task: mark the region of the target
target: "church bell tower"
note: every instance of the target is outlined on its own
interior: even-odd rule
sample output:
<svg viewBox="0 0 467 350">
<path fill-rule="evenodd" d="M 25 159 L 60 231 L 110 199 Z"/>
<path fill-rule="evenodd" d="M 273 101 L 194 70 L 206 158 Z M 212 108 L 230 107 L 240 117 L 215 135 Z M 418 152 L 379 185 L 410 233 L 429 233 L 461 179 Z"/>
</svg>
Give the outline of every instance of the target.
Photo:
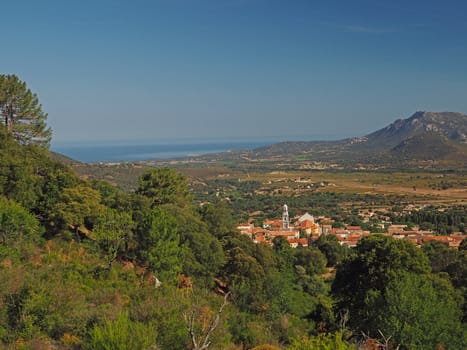
<svg viewBox="0 0 467 350">
<path fill-rule="evenodd" d="M 285 203 L 282 209 L 282 227 L 284 230 L 288 230 L 289 228 L 289 220 L 288 207 Z"/>
</svg>

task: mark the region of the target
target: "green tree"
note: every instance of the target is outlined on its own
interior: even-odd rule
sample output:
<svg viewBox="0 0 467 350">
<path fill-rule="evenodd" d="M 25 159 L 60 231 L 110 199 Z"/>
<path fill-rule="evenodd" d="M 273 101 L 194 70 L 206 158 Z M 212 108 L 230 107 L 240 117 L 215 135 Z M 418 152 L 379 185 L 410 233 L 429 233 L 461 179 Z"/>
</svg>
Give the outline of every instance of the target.
<svg viewBox="0 0 467 350">
<path fill-rule="evenodd" d="M 467 252 L 467 238 L 464 238 L 459 246 L 458 250 L 461 252 Z"/>
<path fill-rule="evenodd" d="M 176 204 L 182 206 L 189 204 L 191 199 L 190 193 L 188 189 L 188 185 L 184 176 L 169 168 L 156 168 L 150 170 L 141 176 L 139 180 L 139 186 L 136 192 L 151 199 L 153 208 L 155 206 L 167 204 Z"/>
<path fill-rule="evenodd" d="M 195 211 L 188 208 L 183 208 L 173 205 L 167 205 L 163 207 L 173 216 L 177 218 L 177 231 L 180 237 L 180 243 L 189 249 L 184 249 L 183 266 L 183 274 L 195 277 L 202 280 L 202 285 L 212 285 L 214 282 L 214 278 L 224 264 L 225 258 L 221 244 L 218 239 L 209 233 L 206 225 Z"/>
<path fill-rule="evenodd" d="M 292 271 L 296 261 L 293 248 L 291 248 L 289 243 L 285 238 L 281 236 L 277 236 L 272 240 L 274 252 L 275 251 L 279 259 L 279 267 L 281 271 L 285 271 L 290 272 Z"/>
<path fill-rule="evenodd" d="M 348 248 L 341 245 L 335 235 L 326 235 L 322 234 L 318 239 L 316 243 L 317 248 L 326 256 L 327 262 L 327 267 L 333 267 L 340 263 L 344 258 L 350 254 L 350 252 Z"/>
<path fill-rule="evenodd" d="M 214 205 L 210 203 L 203 206 L 200 210 L 201 217 L 203 218 L 203 221 L 207 223 L 209 232 L 215 236 L 220 238 L 232 231 L 234 228 L 234 221 L 232 217 L 232 213 L 230 209 L 225 202 L 219 202 Z"/>
<path fill-rule="evenodd" d="M 232 292 L 232 301 L 242 310 L 247 310 L 257 312 L 265 306 L 264 292 L 265 294 L 265 272 L 263 268 L 254 257 L 250 255 L 240 247 L 236 246 L 226 252 L 226 264 L 222 270 L 223 277 Z"/>
<path fill-rule="evenodd" d="M 104 207 L 100 203 L 100 195 L 98 191 L 84 185 L 80 185 L 70 188 L 65 188 L 62 193 L 61 200 L 57 205 L 58 207 L 58 211 L 64 223 L 75 230 L 79 241 L 79 230 L 84 228 L 93 224 L 97 218 L 102 212 Z"/>
<path fill-rule="evenodd" d="M 384 298 L 384 305 L 379 309 L 380 313 L 375 325 L 386 337 L 390 336 L 394 345 L 400 344 L 406 349 L 434 349 L 440 345 L 448 349 L 467 349 L 467 338 L 462 329 L 461 320 L 461 310 L 459 304 L 462 299 L 447 280 L 431 275 L 419 275 L 412 273 L 402 272 L 391 281 L 385 289 Z"/>
<path fill-rule="evenodd" d="M 50 162 L 44 164 L 41 173 L 40 181 L 36 187 L 36 192 L 38 193 L 38 197 L 33 207 L 33 211 L 40 221 L 47 229 L 47 233 L 50 235 L 60 228 L 61 219 L 59 214 L 57 211 L 57 207 L 62 198 L 62 194 L 65 188 L 71 188 L 78 185 L 81 181 L 72 171 L 69 167 L 61 163 L 49 161 Z"/>
<path fill-rule="evenodd" d="M 326 258 L 320 250 L 316 248 L 298 247 L 295 252 L 296 261 L 296 265 L 302 266 L 305 270 L 308 275 L 322 274 L 325 272 L 326 262 L 327 264 Z"/>
<path fill-rule="evenodd" d="M 422 247 L 423 252 L 428 256 L 432 268 L 432 272 L 435 273 L 446 271 L 446 267 L 456 261 L 458 253 L 457 250 L 451 248 L 445 244 L 441 242 L 435 241 L 426 242 Z"/>
<path fill-rule="evenodd" d="M 139 245 L 138 250 L 139 254 L 157 276 L 160 280 L 175 280 L 175 278 L 182 270 L 183 263 L 184 249 L 180 244 L 180 236 L 177 230 L 178 224 L 176 218 L 162 208 L 154 208 L 149 215 L 144 218 L 139 224 L 137 228 L 137 233 Z"/>
<path fill-rule="evenodd" d="M 42 231 L 36 218 L 24 208 L 20 205 L 11 200 L 9 200 L 2 196 L 0 196 L 0 243 L 6 245 L 15 245 L 21 242 L 25 239 L 36 240 L 41 236 Z"/>
<path fill-rule="evenodd" d="M 0 127 L 0 187 L 1 193 L 10 199 L 14 200 L 26 208 L 31 209 L 35 206 L 38 195 L 38 184 L 40 177 L 38 173 L 38 169 L 42 168 L 42 163 L 41 159 L 36 159 L 30 147 L 21 147 L 13 139 L 12 135 L 8 135 L 4 129 Z"/>
<path fill-rule="evenodd" d="M 370 336 L 378 336 L 377 320 L 381 312 L 381 307 L 384 303 L 384 292 L 389 283 L 403 271 L 421 274 L 426 274 L 430 272 L 430 267 L 427 258 L 420 249 L 416 248 L 414 244 L 405 240 L 396 240 L 390 237 L 377 234 L 361 239 L 355 248 L 356 254 L 339 265 L 336 274 L 332 287 L 332 291 L 337 300 L 337 307 L 341 312 L 350 311 L 349 326 L 358 331 L 370 332 Z"/>
<path fill-rule="evenodd" d="M 27 87 L 25 82 L 21 81 L 16 75 L 6 75 L 2 74 L 0 77 L 0 115 L 3 123 L 7 131 L 13 135 L 16 141 L 22 144 L 34 143 L 44 147 L 48 147 L 51 139 L 51 129 L 46 126 L 47 115 L 43 112 L 37 96 Z"/>
<path fill-rule="evenodd" d="M 103 215 L 99 217 L 93 231 L 93 235 L 99 245 L 104 252 L 105 257 L 110 267 L 112 267 L 112 263 L 116 260 L 118 256 L 121 256 L 128 251 L 128 247 L 133 237 L 133 232 L 134 224 L 130 213 L 124 212 L 118 212 L 113 209 L 106 209 Z"/>
</svg>

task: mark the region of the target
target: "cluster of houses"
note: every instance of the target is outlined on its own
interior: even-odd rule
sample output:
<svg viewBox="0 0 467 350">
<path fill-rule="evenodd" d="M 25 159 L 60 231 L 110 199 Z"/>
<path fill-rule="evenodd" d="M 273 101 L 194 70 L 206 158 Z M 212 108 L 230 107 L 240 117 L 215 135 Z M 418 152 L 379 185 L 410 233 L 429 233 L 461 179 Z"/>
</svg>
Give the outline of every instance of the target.
<svg viewBox="0 0 467 350">
<path fill-rule="evenodd" d="M 263 222 L 262 227 L 255 227 L 252 222 L 242 223 L 236 226 L 239 231 L 249 237 L 256 243 L 262 243 L 271 245 L 274 238 L 280 236 L 285 238 L 293 248 L 300 246 L 306 247 L 316 240 L 322 235 L 335 235 L 340 243 L 349 247 L 355 247 L 360 239 L 371 234 L 370 231 L 363 230 L 361 226 L 355 226 L 347 225 L 343 228 L 336 228 L 332 227 L 332 219 L 322 216 L 316 218 L 308 213 L 294 218 L 293 222 L 289 222 L 288 211 L 287 205 L 284 205 L 282 219 L 266 220 Z M 407 225 L 401 225 L 389 224 L 385 234 L 397 239 L 406 239 L 412 241 L 416 246 L 420 247 L 425 243 L 429 241 L 439 241 L 453 248 L 458 248 L 460 244 L 466 235 L 459 233 L 455 233 L 445 236 L 436 235 L 431 231 L 423 231 L 416 228 L 409 230 Z"/>
</svg>

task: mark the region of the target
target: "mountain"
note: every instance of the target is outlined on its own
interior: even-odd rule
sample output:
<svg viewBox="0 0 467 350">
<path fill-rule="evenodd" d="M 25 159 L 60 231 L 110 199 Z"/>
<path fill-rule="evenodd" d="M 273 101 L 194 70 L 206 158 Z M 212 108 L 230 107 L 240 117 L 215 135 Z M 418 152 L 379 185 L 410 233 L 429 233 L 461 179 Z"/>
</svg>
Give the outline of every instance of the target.
<svg viewBox="0 0 467 350">
<path fill-rule="evenodd" d="M 449 112 L 443 112 L 439 113 L 431 112 L 417 112 L 407 119 L 399 119 L 384 128 L 365 136 L 367 140 L 366 144 L 379 150 L 395 147 L 402 142 L 417 135 L 432 134 L 438 135 L 446 139 L 463 143 L 467 142 L 467 115 L 459 113 Z M 425 141 L 429 142 L 429 138 Z"/>
<path fill-rule="evenodd" d="M 389 125 L 381 129 L 364 136 L 345 139 L 336 141 L 284 142 L 256 149 L 251 152 L 252 157 L 258 159 L 266 158 L 297 157 L 305 158 L 309 160 L 331 162 L 342 164 L 353 164 L 357 163 L 376 164 L 389 163 L 396 164 L 400 161 L 453 161 L 467 163 L 467 115 L 453 112 L 417 112 L 406 119 L 398 119 Z"/>
</svg>

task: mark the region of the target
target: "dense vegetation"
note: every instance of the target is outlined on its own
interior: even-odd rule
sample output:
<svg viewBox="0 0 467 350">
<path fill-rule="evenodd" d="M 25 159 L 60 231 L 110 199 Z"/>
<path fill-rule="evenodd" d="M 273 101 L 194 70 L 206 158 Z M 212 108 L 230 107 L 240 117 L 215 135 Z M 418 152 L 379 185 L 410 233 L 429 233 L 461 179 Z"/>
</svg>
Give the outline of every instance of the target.
<svg viewBox="0 0 467 350">
<path fill-rule="evenodd" d="M 19 145 L 9 133 L 1 132 L 0 138 L 0 348 L 31 349 L 201 349 L 203 344 L 212 349 L 288 348 L 293 349 L 348 349 L 367 346 L 389 339 L 390 344 L 406 349 L 433 349 L 440 344 L 448 349 L 465 348 L 465 309 L 467 252 L 465 244 L 457 251 L 443 245 L 431 244 L 419 250 L 410 243 L 376 235 L 363 239 L 355 250 L 349 250 L 330 237 L 322 236 L 313 247 L 291 249 L 284 239 L 275 239 L 273 248 L 255 243 L 235 231 L 231 208 L 222 201 L 201 206 L 195 205 L 184 176 L 166 168 L 149 170 L 140 179 L 136 193 L 124 193 L 108 183 L 80 179 L 65 165 L 50 159 L 43 149 L 33 144 Z"/>
<path fill-rule="evenodd" d="M 455 207 L 446 208 L 441 211 L 432 206 L 430 206 L 419 210 L 407 213 L 402 213 L 395 211 L 392 213 L 391 218 L 394 223 L 406 223 L 419 225 L 422 229 L 429 230 L 434 230 L 441 234 L 448 234 L 459 231 L 465 232 L 467 220 L 467 212 L 465 207 Z"/>
</svg>

